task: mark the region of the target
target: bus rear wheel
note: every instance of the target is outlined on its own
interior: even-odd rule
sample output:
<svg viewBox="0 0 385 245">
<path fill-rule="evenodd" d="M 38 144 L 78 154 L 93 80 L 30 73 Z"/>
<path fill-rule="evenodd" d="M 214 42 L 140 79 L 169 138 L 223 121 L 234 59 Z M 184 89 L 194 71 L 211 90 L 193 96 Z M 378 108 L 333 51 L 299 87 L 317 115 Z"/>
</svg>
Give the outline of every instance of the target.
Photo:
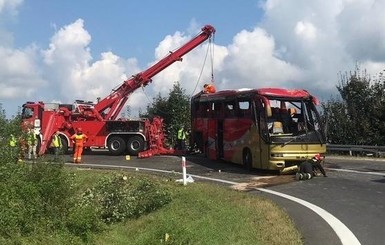
<svg viewBox="0 0 385 245">
<path fill-rule="evenodd" d="M 250 171 L 252 168 L 252 155 L 250 150 L 249 149 L 245 149 L 243 152 L 243 165 L 246 170 Z"/>
</svg>

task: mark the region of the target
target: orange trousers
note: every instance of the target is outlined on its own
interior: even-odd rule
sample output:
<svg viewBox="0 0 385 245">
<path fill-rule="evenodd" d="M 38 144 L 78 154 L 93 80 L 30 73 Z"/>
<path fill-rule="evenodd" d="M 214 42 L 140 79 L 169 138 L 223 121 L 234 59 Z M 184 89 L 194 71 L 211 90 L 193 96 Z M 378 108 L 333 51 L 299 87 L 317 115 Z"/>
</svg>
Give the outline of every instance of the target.
<svg viewBox="0 0 385 245">
<path fill-rule="evenodd" d="M 74 163 L 81 163 L 83 150 L 83 145 L 75 145 L 74 153 L 73 158 Z"/>
</svg>

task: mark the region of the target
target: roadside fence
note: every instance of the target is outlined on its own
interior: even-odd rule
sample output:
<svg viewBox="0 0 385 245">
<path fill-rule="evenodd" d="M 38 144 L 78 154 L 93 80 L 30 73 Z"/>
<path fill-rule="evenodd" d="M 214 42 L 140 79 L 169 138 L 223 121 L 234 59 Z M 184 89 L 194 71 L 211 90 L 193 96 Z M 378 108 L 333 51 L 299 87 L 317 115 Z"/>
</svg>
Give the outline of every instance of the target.
<svg viewBox="0 0 385 245">
<path fill-rule="evenodd" d="M 356 145 L 343 145 L 331 144 L 327 144 L 326 148 L 327 152 L 334 153 L 343 153 L 348 154 L 351 156 L 366 156 L 381 157 L 385 157 L 385 146 L 376 146 Z"/>
</svg>

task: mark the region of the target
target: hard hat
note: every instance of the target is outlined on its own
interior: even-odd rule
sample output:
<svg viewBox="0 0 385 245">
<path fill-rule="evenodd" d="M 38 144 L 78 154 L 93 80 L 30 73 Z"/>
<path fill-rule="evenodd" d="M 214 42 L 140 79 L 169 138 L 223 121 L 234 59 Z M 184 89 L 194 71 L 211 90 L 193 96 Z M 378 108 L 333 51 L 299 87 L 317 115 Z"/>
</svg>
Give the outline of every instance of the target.
<svg viewBox="0 0 385 245">
<path fill-rule="evenodd" d="M 317 160 L 322 160 L 322 157 L 320 153 L 316 153 L 318 154 L 315 154 L 313 158 Z"/>
<path fill-rule="evenodd" d="M 82 128 L 78 127 L 80 128 L 77 128 L 78 133 L 79 132 L 82 132 Z"/>
</svg>

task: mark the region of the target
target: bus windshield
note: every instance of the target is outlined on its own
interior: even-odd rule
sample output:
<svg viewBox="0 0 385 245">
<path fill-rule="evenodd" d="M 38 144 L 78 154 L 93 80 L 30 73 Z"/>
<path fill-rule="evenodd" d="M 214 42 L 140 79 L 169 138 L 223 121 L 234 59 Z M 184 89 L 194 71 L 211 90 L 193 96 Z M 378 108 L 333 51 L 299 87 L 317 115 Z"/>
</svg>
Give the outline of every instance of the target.
<svg viewBox="0 0 385 245">
<path fill-rule="evenodd" d="M 306 138 L 306 142 L 313 141 L 317 141 L 323 144 L 325 140 L 324 131 L 323 133 L 320 117 L 312 100 L 303 100 L 277 99 L 273 99 L 269 99 L 271 110 L 271 115 L 261 118 L 260 123 L 266 122 L 266 127 L 260 127 L 261 129 L 266 128 L 267 132 L 262 132 L 270 142 L 284 143 L 298 142 Z"/>
</svg>

